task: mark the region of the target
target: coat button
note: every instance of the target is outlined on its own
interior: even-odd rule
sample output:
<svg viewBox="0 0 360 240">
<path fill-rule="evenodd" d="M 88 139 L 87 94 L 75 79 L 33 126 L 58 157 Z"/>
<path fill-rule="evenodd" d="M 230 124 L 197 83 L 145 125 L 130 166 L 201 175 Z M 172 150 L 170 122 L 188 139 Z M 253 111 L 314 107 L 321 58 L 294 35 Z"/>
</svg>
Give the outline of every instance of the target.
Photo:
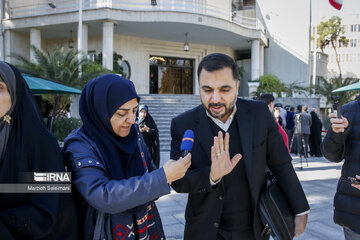
<svg viewBox="0 0 360 240">
<path fill-rule="evenodd" d="M 216 229 L 217 228 L 219 227 L 219 223 L 215 222 L 214 221 L 213 225 Z"/>
<path fill-rule="evenodd" d="M 223 198 L 223 195 L 219 195 L 218 199 L 221 200 L 223 200 L 224 196 Z"/>
</svg>

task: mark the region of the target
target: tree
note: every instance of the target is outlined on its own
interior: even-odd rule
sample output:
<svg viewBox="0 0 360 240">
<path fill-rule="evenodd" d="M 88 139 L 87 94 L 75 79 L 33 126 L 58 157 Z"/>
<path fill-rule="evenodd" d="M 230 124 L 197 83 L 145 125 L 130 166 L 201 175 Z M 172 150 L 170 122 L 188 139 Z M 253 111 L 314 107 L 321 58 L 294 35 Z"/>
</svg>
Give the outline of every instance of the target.
<svg viewBox="0 0 360 240">
<path fill-rule="evenodd" d="M 16 64 L 18 68 L 39 76 L 50 79 L 65 85 L 80 89 L 91 79 L 106 73 L 112 73 L 100 65 L 87 60 L 86 58 L 78 59 L 79 52 L 74 50 L 65 51 L 63 47 L 57 46 L 52 51 L 46 50 L 44 52 L 34 46 L 30 46 L 33 52 L 34 50 L 36 62 L 30 61 L 21 55 L 19 54 L 11 54 L 11 56 L 18 60 L 21 64 Z M 67 95 L 61 95 L 58 99 L 58 111 L 63 111 L 66 107 L 66 105 L 70 103 L 70 97 Z M 49 101 L 54 106 L 56 103 L 56 95 L 52 94 L 44 95 L 44 99 Z M 79 67 L 82 66 L 82 74 L 80 79 L 79 77 Z"/>
<path fill-rule="evenodd" d="M 296 93 L 304 95 L 307 97 L 311 92 L 311 89 L 308 87 L 304 87 L 300 85 L 298 85 L 302 83 L 303 82 L 295 82 L 285 85 L 285 89 L 284 92 L 286 93 L 286 97 L 293 97 L 293 94 Z"/>
<path fill-rule="evenodd" d="M 341 78 L 342 74 L 340 66 L 340 57 L 336 49 L 342 45 L 347 46 L 349 41 L 343 34 L 344 34 L 344 30 L 341 24 L 342 19 L 341 18 L 337 16 L 333 16 L 328 20 L 324 22 L 320 22 L 320 23 L 317 27 L 317 32 L 318 36 L 317 43 L 320 48 L 322 52 L 324 52 L 324 48 L 329 45 L 334 49 L 335 55 L 335 60 L 336 60 L 339 71 L 339 77 Z"/>
<path fill-rule="evenodd" d="M 257 90 L 254 94 L 258 97 L 262 94 L 265 93 L 276 93 L 278 97 L 281 97 L 283 92 L 285 91 L 285 85 L 282 83 L 280 81 L 275 75 L 267 74 L 262 76 L 259 79 L 259 86 Z"/>
<path fill-rule="evenodd" d="M 119 61 L 122 61 L 122 55 L 119 54 L 115 52 L 113 54 L 113 72 L 119 74 L 125 78 L 126 78 L 130 77 L 128 76 L 123 72 L 123 68 L 119 63 Z M 100 52 L 95 58 L 95 62 L 99 64 L 102 64 L 102 52 Z"/>
<path fill-rule="evenodd" d="M 332 98 L 332 96 L 336 95 L 340 97 L 340 104 L 342 105 L 347 103 L 353 100 L 357 94 L 357 92 L 355 91 L 348 91 L 342 92 L 332 93 L 332 91 L 338 88 L 358 82 L 359 80 L 360 79 L 352 78 L 346 78 L 344 79 L 340 77 L 336 77 L 328 80 L 324 79 L 325 78 L 320 78 L 320 84 L 316 86 L 315 87 L 315 93 L 318 95 L 324 96 L 326 99 L 326 104 L 330 104 L 329 103 L 333 104 L 334 102 Z"/>
</svg>

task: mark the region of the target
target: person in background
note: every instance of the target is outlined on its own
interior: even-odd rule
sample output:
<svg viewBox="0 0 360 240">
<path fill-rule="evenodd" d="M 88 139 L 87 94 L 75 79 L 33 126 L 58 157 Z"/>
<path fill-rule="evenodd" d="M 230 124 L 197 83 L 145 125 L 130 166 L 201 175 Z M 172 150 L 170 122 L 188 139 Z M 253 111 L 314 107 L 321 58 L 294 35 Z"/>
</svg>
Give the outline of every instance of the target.
<svg viewBox="0 0 360 240">
<path fill-rule="evenodd" d="M 274 110 L 274 115 L 275 119 L 282 128 L 284 129 L 284 124 L 282 119 L 280 115 L 280 109 L 279 107 L 275 107 Z"/>
<path fill-rule="evenodd" d="M 37 104 L 20 72 L 13 66 L 4 62 L 0 62 L 0 184 L 22 184 L 33 183 L 33 179 L 28 179 L 26 173 L 61 172 L 65 171 L 62 155 L 56 139 L 44 126 Z M 70 193 L 48 193 L 32 192 L 8 193 L 0 186 L 0 233 L 1 239 L 12 240 L 28 239 L 33 240 L 38 239 L 77 240 L 77 219 L 74 202 Z"/>
<path fill-rule="evenodd" d="M 296 143 L 297 149 L 297 154 L 302 155 L 306 157 L 308 156 L 308 147 L 309 143 L 310 129 L 312 122 L 311 116 L 307 113 L 307 109 L 308 109 L 307 105 L 303 105 L 301 108 L 301 112 L 296 114 L 295 119 L 295 126 L 294 131 L 295 137 L 297 144 Z"/>
<path fill-rule="evenodd" d="M 322 125 L 322 124 L 317 114 L 317 110 L 316 108 L 312 108 L 312 110 L 310 114 L 312 119 L 312 123 L 310 129 L 310 135 L 309 139 L 310 153 L 311 156 L 320 157 L 322 156 L 320 148 L 321 143 Z"/>
<path fill-rule="evenodd" d="M 139 124 L 139 129 L 142 134 L 143 137 L 149 152 L 153 161 L 157 168 L 159 168 L 160 162 L 160 147 L 159 134 L 157 126 L 155 122 L 150 114 L 146 105 L 140 105 L 139 107 L 137 121 L 138 126 Z"/>
<path fill-rule="evenodd" d="M 171 192 L 168 184 L 183 177 L 191 163 L 191 154 L 176 161 L 170 160 L 162 168 L 156 169 L 140 133 L 138 127 L 135 123 L 138 106 L 140 99 L 132 82 L 115 74 L 107 74 L 94 79 L 87 83 L 81 94 L 79 105 L 80 114 L 83 124 L 80 128 L 76 129 L 65 139 L 63 151 L 64 157 L 72 172 L 73 191 L 77 197 L 79 220 L 79 224 L 82 228 L 80 239 L 104 239 L 111 240 L 120 238 L 129 240 L 150 239 L 160 239 L 165 238 L 160 218 L 154 200 Z"/>
<path fill-rule="evenodd" d="M 274 101 L 275 99 L 273 95 L 267 93 L 263 94 L 257 99 L 266 103 L 271 114 L 275 119 L 276 122 L 278 126 L 279 130 L 280 133 L 287 148 L 289 151 L 288 138 L 288 137 L 285 131 L 279 122 L 278 123 L 278 119 L 281 119 L 281 117 L 280 117 L 277 119 L 276 116 L 274 116 Z M 280 115 L 280 111 L 279 112 L 278 110 L 279 114 Z M 279 120 L 281 121 L 283 120 Z"/>
<path fill-rule="evenodd" d="M 291 146 L 291 142 L 293 138 L 294 128 L 294 120 L 295 116 L 294 107 L 290 107 L 289 110 L 291 110 L 287 112 L 287 116 L 286 118 L 287 120 L 286 131 L 288 138 L 288 145 Z M 290 150 L 292 152 L 293 152 L 291 148 Z"/>
<path fill-rule="evenodd" d="M 360 185 L 352 184 L 345 180 L 349 177 L 353 177 L 359 179 L 360 167 L 360 94 L 356 100 L 346 104 L 342 108 L 343 117 L 337 118 L 337 113 L 331 113 L 329 114 L 331 125 L 321 145 L 322 152 L 325 158 L 332 162 L 340 162 L 344 159 L 344 163 L 342 166 L 341 176 L 337 186 L 337 190 L 334 199 L 334 222 L 343 227 L 346 240 L 360 240 L 360 190 Z"/>
<path fill-rule="evenodd" d="M 282 127 L 285 128 L 287 124 L 286 115 L 287 117 L 287 112 L 283 107 L 282 103 L 277 103 L 273 106 L 276 107 L 278 107 L 280 112 L 280 116 L 282 120 Z"/>
</svg>

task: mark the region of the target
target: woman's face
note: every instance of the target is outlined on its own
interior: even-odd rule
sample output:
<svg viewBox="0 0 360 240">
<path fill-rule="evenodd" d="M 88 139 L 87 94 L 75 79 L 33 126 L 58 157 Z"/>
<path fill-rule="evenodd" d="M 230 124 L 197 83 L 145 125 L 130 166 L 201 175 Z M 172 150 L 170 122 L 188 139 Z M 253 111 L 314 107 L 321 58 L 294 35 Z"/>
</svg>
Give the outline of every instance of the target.
<svg viewBox="0 0 360 240">
<path fill-rule="evenodd" d="M 280 110 L 276 109 L 274 111 L 274 116 L 277 118 L 281 117 L 280 116 Z"/>
<path fill-rule="evenodd" d="M 4 82 L 0 81 L 0 117 L 2 117 L 10 110 L 11 106 L 11 97 L 8 91 L 7 85 Z"/>
<path fill-rule="evenodd" d="M 137 109 L 138 107 L 138 103 L 137 98 L 135 98 L 131 100 L 122 105 L 114 114 L 111 118 L 110 120 L 113 130 L 115 134 L 121 137 L 127 137 L 130 132 L 131 127 L 135 122 Z"/>
<path fill-rule="evenodd" d="M 139 114 L 140 118 L 143 119 L 146 117 L 147 113 L 145 109 L 142 109 Z"/>
</svg>

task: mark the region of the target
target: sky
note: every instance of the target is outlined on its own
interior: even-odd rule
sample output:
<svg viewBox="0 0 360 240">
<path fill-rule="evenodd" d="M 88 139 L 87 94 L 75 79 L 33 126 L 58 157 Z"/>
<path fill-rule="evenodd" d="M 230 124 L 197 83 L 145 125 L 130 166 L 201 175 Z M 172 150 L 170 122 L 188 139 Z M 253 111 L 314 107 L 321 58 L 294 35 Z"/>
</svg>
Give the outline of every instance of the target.
<svg viewBox="0 0 360 240">
<path fill-rule="evenodd" d="M 309 52 L 309 35 L 310 13 L 310 0 L 258 0 L 261 13 L 271 36 L 274 39 L 281 45 L 289 51 L 302 57 L 307 60 Z M 329 0 L 312 0 L 312 16 L 313 24 L 317 26 L 320 21 L 325 21 L 333 16 L 339 16 L 350 15 L 351 12 L 358 12 L 359 16 L 354 22 L 360 24 L 360 0 L 343 0 L 343 6 L 341 10 L 336 9 L 330 5 Z"/>
<path fill-rule="evenodd" d="M 332 16 L 338 16 L 342 17 L 344 15 L 349 15 L 352 13 L 357 12 L 360 16 L 360 0 L 343 0 L 343 5 L 341 9 L 339 10 L 336 9 L 330 5 L 329 0 L 312 0 L 313 12 L 313 20 L 315 23 L 319 23 L 321 21 L 325 21 L 331 17 Z"/>
</svg>

